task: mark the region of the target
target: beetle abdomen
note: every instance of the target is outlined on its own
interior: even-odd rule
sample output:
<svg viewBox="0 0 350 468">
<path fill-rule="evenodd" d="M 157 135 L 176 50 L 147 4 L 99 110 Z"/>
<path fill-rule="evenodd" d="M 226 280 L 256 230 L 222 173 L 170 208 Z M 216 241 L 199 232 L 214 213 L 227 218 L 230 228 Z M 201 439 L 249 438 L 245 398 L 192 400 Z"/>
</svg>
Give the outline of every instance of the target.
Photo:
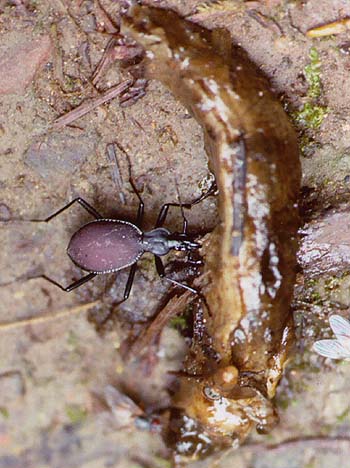
<svg viewBox="0 0 350 468">
<path fill-rule="evenodd" d="M 85 225 L 73 235 L 68 246 L 67 252 L 73 262 L 83 269 L 87 271 L 98 273 L 106 273 L 120 270 L 133 264 L 140 258 L 144 251 L 141 241 L 142 233 L 138 227 L 128 222 L 117 220 L 104 219 L 94 221 Z"/>
</svg>

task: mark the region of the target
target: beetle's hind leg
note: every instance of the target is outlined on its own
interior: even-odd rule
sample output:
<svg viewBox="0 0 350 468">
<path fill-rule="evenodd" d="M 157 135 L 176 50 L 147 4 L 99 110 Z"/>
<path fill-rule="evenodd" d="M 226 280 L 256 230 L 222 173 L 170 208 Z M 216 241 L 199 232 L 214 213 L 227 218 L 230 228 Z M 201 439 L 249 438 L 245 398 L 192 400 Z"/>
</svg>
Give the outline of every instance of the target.
<svg viewBox="0 0 350 468">
<path fill-rule="evenodd" d="M 102 219 L 103 217 L 99 212 L 86 201 L 82 198 L 78 197 L 73 200 L 51 215 L 42 221 L 46 222 L 50 221 L 57 216 L 62 213 L 69 208 L 75 203 L 77 203 L 81 206 L 93 216 L 97 219 Z M 33 220 L 36 221 L 40 221 L 42 220 Z"/>
<path fill-rule="evenodd" d="M 63 291 L 65 292 L 69 292 L 81 286 L 92 279 L 96 276 L 96 273 L 89 273 L 89 274 L 72 283 L 66 287 L 62 285 L 56 281 L 51 278 L 50 278 L 45 275 L 41 275 L 29 278 L 27 279 L 36 279 L 41 278 L 45 280 L 59 288 Z"/>
<path fill-rule="evenodd" d="M 9 220 L 0 220 L 1 223 L 17 222 L 40 223 L 48 222 L 68 209 L 74 204 L 77 203 L 96 219 L 103 219 L 103 216 L 92 206 L 85 200 L 81 197 L 77 197 L 52 214 L 46 218 L 42 219 L 25 219 L 15 218 L 11 217 Z"/>
<path fill-rule="evenodd" d="M 123 299 L 118 302 L 113 304 L 114 308 L 120 305 L 126 301 L 129 298 L 135 275 L 137 267 L 137 263 L 136 263 L 131 266 L 127 282 L 125 288 L 124 292 Z M 100 322 L 99 321 L 99 326 L 102 327 L 104 326 L 106 322 L 110 319 L 113 314 L 113 311 L 109 311 L 105 318 Z"/>
<path fill-rule="evenodd" d="M 164 266 L 160 257 L 155 255 L 155 263 L 157 272 L 160 277 L 161 278 L 166 280 L 177 286 L 181 287 L 195 294 L 199 294 L 199 291 L 183 283 L 181 283 L 166 276 Z"/>
<path fill-rule="evenodd" d="M 155 263 L 157 272 L 160 277 L 161 278 L 166 280 L 177 286 L 181 287 L 197 295 L 199 298 L 204 304 L 206 308 L 209 315 L 210 316 L 212 316 L 212 314 L 208 303 L 205 297 L 201 291 L 195 288 L 189 286 L 183 283 L 181 283 L 166 276 L 164 266 L 162 262 L 161 258 L 155 255 Z"/>
</svg>

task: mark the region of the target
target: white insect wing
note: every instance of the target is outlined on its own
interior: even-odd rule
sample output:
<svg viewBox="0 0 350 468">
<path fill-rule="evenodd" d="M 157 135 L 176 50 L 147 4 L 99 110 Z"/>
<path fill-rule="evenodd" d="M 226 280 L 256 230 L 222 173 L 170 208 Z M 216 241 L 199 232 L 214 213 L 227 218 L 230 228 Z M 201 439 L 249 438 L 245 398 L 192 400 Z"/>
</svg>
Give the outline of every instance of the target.
<svg viewBox="0 0 350 468">
<path fill-rule="evenodd" d="M 350 322 L 342 317 L 338 315 L 332 315 L 329 320 L 332 330 L 336 336 L 336 339 L 330 339 L 320 340 L 314 343 L 313 348 L 317 353 L 325 357 L 336 359 L 350 359 Z"/>
<path fill-rule="evenodd" d="M 350 356 L 350 322 L 344 318 L 338 315 L 334 315 L 329 318 L 330 325 L 339 342 L 344 346 Z"/>
<path fill-rule="evenodd" d="M 344 359 L 350 356 L 349 354 L 340 342 L 336 340 L 329 339 L 325 340 L 321 340 L 314 343 L 313 348 L 316 352 L 322 356 L 334 359 Z"/>
<path fill-rule="evenodd" d="M 127 396 L 122 393 L 117 389 L 111 385 L 107 385 L 104 392 L 105 398 L 108 405 L 114 417 L 120 428 L 125 427 L 130 427 L 133 423 L 135 417 L 142 415 L 143 411 Z"/>
</svg>

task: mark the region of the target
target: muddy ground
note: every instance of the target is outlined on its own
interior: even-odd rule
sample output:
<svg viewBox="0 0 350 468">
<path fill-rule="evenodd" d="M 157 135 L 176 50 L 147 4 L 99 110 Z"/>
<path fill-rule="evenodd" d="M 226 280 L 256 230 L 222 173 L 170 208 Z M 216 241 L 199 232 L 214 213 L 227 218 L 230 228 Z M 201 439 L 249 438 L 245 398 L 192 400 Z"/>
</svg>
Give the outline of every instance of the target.
<svg viewBox="0 0 350 468">
<path fill-rule="evenodd" d="M 107 68 L 94 86 L 91 79 L 114 30 L 108 18 L 117 21 L 120 3 L 114 1 L 0 1 L 0 294 L 0 468 L 34 468 L 171 467 L 170 457 L 157 432 L 142 431 L 129 420 L 120 428 L 120 417 L 108 398 L 108 384 L 120 389 L 144 408 L 167 406 L 169 399 L 167 388 L 173 378 L 167 371 L 180 369 L 187 343 L 174 326 L 165 327 L 158 351 L 146 361 L 121 359 L 120 347 L 127 335 L 137 335 L 165 304 L 172 290 L 157 277 L 150 256 L 142 258 L 130 299 L 118 309 L 114 305 L 122 296 L 127 273 L 98 278 L 68 295 L 38 277 L 43 273 L 66 285 L 82 275 L 64 253 L 69 237 L 90 216 L 77 205 L 47 224 L 29 221 L 46 217 L 79 194 L 106 216 L 134 220 L 138 203 L 128 183 L 130 161 L 133 177 L 146 205 L 145 228 L 151 227 L 163 202 L 177 200 L 177 187 L 183 201 L 190 202 L 209 187 L 210 177 L 200 127 L 166 89 L 156 82 L 149 83 L 145 96 L 129 107 L 121 107 L 117 97 L 95 108 L 67 126 L 52 129 L 53 120 L 130 77 L 117 62 Z M 349 466 L 350 439 L 349 364 L 322 359 L 310 350 L 314 340 L 330 335 L 328 316 L 334 312 L 350 316 L 350 228 L 348 203 L 350 174 L 350 40 L 348 31 L 314 40 L 304 35 L 309 28 L 350 16 L 350 3 L 345 0 L 269 0 L 257 2 L 223 1 L 219 3 L 180 0 L 144 2 L 173 8 L 208 27 L 225 26 L 270 79 L 271 85 L 284 103 L 299 132 L 303 173 L 301 204 L 304 226 L 301 231 L 300 268 L 293 304 L 298 342 L 275 401 L 282 421 L 269 436 L 252 435 L 247 444 L 236 452 L 229 451 L 201 462 L 192 462 L 191 467 L 284 468 Z M 188 216 L 193 233 L 210 232 L 216 222 L 216 202 L 211 198 L 193 208 Z M 173 209 L 167 224 L 172 228 L 180 227 L 181 215 Z M 114 315 L 103 328 L 100 324 L 111 311 Z M 117 160 L 107 157 L 112 144 Z"/>
</svg>

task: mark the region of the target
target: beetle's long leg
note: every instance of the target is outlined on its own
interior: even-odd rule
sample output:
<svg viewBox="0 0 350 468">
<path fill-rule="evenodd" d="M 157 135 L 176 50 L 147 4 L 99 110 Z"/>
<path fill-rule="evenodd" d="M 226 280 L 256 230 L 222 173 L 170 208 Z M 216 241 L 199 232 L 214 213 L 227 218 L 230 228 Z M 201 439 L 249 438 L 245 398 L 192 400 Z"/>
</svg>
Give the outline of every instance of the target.
<svg viewBox="0 0 350 468">
<path fill-rule="evenodd" d="M 118 306 L 127 300 L 129 297 L 133 283 L 137 267 L 137 263 L 136 263 L 131 266 L 128 278 L 124 292 L 123 299 L 115 304 L 114 305 L 114 306 Z M 112 311 L 107 314 L 107 315 L 98 325 L 102 327 L 109 319 L 113 313 Z"/>
<path fill-rule="evenodd" d="M 0 223 L 18 222 L 39 223 L 48 222 L 69 208 L 75 203 L 78 203 L 96 219 L 103 219 L 104 217 L 94 208 L 86 201 L 82 197 L 78 197 L 73 200 L 52 214 L 48 217 L 44 219 L 26 219 L 14 218 L 12 217 L 8 220 L 0 220 Z"/>
<path fill-rule="evenodd" d="M 61 284 L 50 278 L 45 275 L 36 276 L 35 278 L 42 278 L 61 289 L 62 291 L 69 292 L 79 287 L 92 279 L 96 276 L 96 273 L 89 273 L 89 274 L 85 276 L 74 282 L 66 287 L 62 286 Z"/>
<path fill-rule="evenodd" d="M 136 225 L 141 228 L 143 219 L 144 211 L 144 203 L 138 191 L 131 178 L 130 177 L 129 182 L 132 187 L 134 192 L 138 198 L 139 200 L 139 204 L 137 216 Z"/>
<path fill-rule="evenodd" d="M 131 266 L 128 278 L 124 292 L 123 300 L 118 303 L 118 305 L 127 300 L 129 297 L 133 283 L 137 267 L 137 263 L 136 263 Z"/>
<path fill-rule="evenodd" d="M 173 206 L 174 207 L 180 207 L 190 209 L 192 206 L 192 204 L 169 203 L 168 203 L 162 206 L 158 216 L 157 222 L 156 223 L 155 228 L 162 227 L 166 219 L 168 213 L 169 207 Z M 187 220 L 184 216 L 183 227 L 183 233 L 187 233 L 188 224 Z"/>
<path fill-rule="evenodd" d="M 200 293 L 196 289 L 172 279 L 166 276 L 164 266 L 160 257 L 155 255 L 155 263 L 157 272 L 160 277 L 161 278 L 166 280 L 178 286 L 190 291 L 195 294 L 199 294 Z"/>
<path fill-rule="evenodd" d="M 41 221 L 47 222 L 51 220 L 69 208 L 75 203 L 78 203 L 87 211 L 93 216 L 97 219 L 101 219 L 104 217 L 96 210 L 87 202 L 83 199 L 83 198 L 79 197 L 73 200 L 57 211 L 55 212 L 47 218 Z"/>
<path fill-rule="evenodd" d="M 206 193 L 201 195 L 200 197 L 191 203 L 167 203 L 162 206 L 156 223 L 155 228 L 162 227 L 166 219 L 168 213 L 169 207 L 174 206 L 172 207 L 177 207 L 189 209 L 193 206 L 199 203 L 208 197 L 215 194 L 217 191 L 217 187 L 214 181 L 210 189 Z M 188 222 L 183 214 L 183 231 L 182 229 L 183 234 L 187 234 Z"/>
<path fill-rule="evenodd" d="M 155 255 L 154 254 L 155 259 L 155 263 L 157 272 L 160 277 L 161 278 L 166 280 L 178 286 L 190 291 L 195 294 L 198 295 L 205 305 L 207 309 L 209 316 L 212 316 L 212 314 L 208 303 L 204 295 L 200 291 L 185 284 L 172 279 L 166 276 L 164 266 L 160 257 Z"/>
</svg>

